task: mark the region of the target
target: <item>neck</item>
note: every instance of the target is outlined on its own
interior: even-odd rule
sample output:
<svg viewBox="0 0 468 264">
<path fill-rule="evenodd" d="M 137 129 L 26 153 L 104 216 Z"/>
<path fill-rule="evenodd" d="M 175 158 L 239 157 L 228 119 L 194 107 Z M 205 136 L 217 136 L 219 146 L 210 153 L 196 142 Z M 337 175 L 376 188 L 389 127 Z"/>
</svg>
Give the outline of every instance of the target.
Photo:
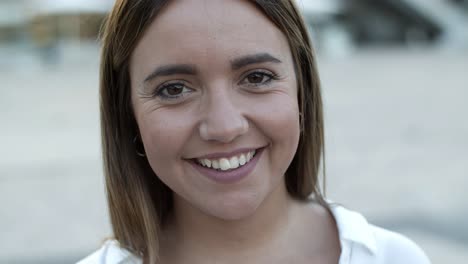
<svg viewBox="0 0 468 264">
<path fill-rule="evenodd" d="M 174 197 L 174 211 L 173 218 L 166 237 L 170 237 L 167 243 L 173 253 L 177 256 L 186 256 L 190 255 L 193 260 L 193 255 L 204 256 L 210 256 L 210 260 L 218 257 L 221 259 L 238 258 L 247 257 L 252 260 L 253 255 L 260 255 L 271 250 L 275 245 L 279 245 L 281 240 L 285 239 L 291 225 L 293 210 L 295 202 L 286 191 L 286 187 L 282 184 L 266 198 L 259 206 L 254 213 L 244 218 L 237 220 L 225 220 L 208 215 L 193 207 L 184 201 L 179 197 Z"/>
</svg>

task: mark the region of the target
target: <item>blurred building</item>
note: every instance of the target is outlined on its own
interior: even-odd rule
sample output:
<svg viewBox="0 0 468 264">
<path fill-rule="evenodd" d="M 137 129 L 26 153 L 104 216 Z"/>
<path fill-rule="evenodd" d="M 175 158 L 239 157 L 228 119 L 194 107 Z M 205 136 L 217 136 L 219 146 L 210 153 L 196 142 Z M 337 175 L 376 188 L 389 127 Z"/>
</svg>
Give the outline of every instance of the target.
<svg viewBox="0 0 468 264">
<path fill-rule="evenodd" d="M 18 41 L 25 36 L 24 33 L 24 27 L 28 20 L 28 17 L 25 10 L 26 4 L 26 0 L 0 0 L 0 43 L 8 43 Z"/>
<path fill-rule="evenodd" d="M 468 0 L 451 0 L 452 2 L 462 8 L 467 12 L 468 12 Z"/>
<path fill-rule="evenodd" d="M 320 53 L 331 54 L 346 54 L 358 48 L 377 46 L 432 46 L 436 48 L 468 48 L 468 0 L 296 0 L 303 11 L 310 28 L 314 42 Z M 49 56 L 58 45 L 74 43 L 91 40 L 96 41 L 104 17 L 112 7 L 114 0 L 0 0 L 0 49 L 3 44 L 18 46 L 30 46 Z"/>
<path fill-rule="evenodd" d="M 114 2 L 113 0 L 0 0 L 0 43 L 9 43 L 21 41 L 29 41 L 39 44 L 49 41 L 54 41 L 74 39 L 78 40 L 95 39 L 99 31 L 102 21 Z"/>
<path fill-rule="evenodd" d="M 331 53 L 346 52 L 353 48 L 375 46 L 400 46 L 429 45 L 442 48 L 468 48 L 468 1 L 464 0 L 343 0 L 313 1 L 299 0 L 299 4 L 302 9 L 311 28 L 313 37 L 320 50 Z"/>
<path fill-rule="evenodd" d="M 113 5 L 114 0 L 0 0 L 0 55 L 3 59 L 0 64 L 6 67 L 12 63 L 16 64 L 21 61 L 30 64 L 37 60 L 48 65 L 54 65 L 65 60 L 80 58 L 80 50 L 84 44 L 91 44 L 96 46 L 96 42 L 103 20 Z"/>
<path fill-rule="evenodd" d="M 105 16 L 113 4 L 113 0 L 35 0 L 31 1 L 30 22 L 32 31 L 34 34 L 35 25 L 44 25 L 44 28 L 49 28 L 48 32 L 55 38 L 59 40 L 66 39 L 71 39 L 84 40 L 89 39 L 94 40 L 98 34 L 100 27 Z"/>
</svg>

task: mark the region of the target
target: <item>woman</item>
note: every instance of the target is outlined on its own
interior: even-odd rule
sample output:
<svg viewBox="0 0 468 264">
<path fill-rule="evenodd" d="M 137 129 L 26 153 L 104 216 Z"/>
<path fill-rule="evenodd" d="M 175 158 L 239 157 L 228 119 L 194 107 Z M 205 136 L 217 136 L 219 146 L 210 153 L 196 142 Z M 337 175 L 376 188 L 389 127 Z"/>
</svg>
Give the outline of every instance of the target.
<svg viewBox="0 0 468 264">
<path fill-rule="evenodd" d="M 103 148 L 110 215 L 115 238 L 80 263 L 373 263 L 429 263 L 423 252 L 414 244 L 400 235 L 369 225 L 361 215 L 325 201 L 318 185 L 318 173 L 323 150 L 323 125 L 321 96 L 315 60 L 304 23 L 292 1 L 265 1 L 229 0 L 129 1 L 121 0 L 116 3 L 104 27 L 101 75 L 101 111 Z"/>
</svg>

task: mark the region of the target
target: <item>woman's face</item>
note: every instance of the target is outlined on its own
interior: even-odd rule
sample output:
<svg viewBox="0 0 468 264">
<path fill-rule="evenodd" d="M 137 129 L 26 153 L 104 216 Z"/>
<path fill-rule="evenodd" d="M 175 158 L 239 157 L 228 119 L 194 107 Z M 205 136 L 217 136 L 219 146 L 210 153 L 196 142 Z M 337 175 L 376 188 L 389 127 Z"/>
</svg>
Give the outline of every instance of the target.
<svg viewBox="0 0 468 264">
<path fill-rule="evenodd" d="M 133 108 L 149 163 L 158 177 L 173 190 L 176 206 L 184 206 L 217 218 L 234 220 L 249 216 L 266 200 L 276 195 L 286 195 L 284 175 L 296 152 L 300 133 L 297 94 L 297 85 L 292 58 L 286 37 L 264 14 L 248 1 L 187 0 L 171 2 L 157 17 L 148 29 L 131 56 L 130 69 Z"/>
</svg>

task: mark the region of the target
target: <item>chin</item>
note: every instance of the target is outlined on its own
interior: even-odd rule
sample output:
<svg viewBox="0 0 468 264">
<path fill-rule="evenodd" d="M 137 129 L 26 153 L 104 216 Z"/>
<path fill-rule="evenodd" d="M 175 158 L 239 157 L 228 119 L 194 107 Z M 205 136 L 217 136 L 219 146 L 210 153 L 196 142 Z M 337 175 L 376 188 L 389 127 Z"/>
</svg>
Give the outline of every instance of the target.
<svg viewBox="0 0 468 264">
<path fill-rule="evenodd" d="M 205 208 L 205 213 L 222 220 L 229 221 L 233 221 L 245 219 L 255 214 L 262 201 L 261 197 L 257 194 L 243 195 L 242 194 L 231 197 L 224 197 L 218 200 L 209 208 Z"/>
</svg>

